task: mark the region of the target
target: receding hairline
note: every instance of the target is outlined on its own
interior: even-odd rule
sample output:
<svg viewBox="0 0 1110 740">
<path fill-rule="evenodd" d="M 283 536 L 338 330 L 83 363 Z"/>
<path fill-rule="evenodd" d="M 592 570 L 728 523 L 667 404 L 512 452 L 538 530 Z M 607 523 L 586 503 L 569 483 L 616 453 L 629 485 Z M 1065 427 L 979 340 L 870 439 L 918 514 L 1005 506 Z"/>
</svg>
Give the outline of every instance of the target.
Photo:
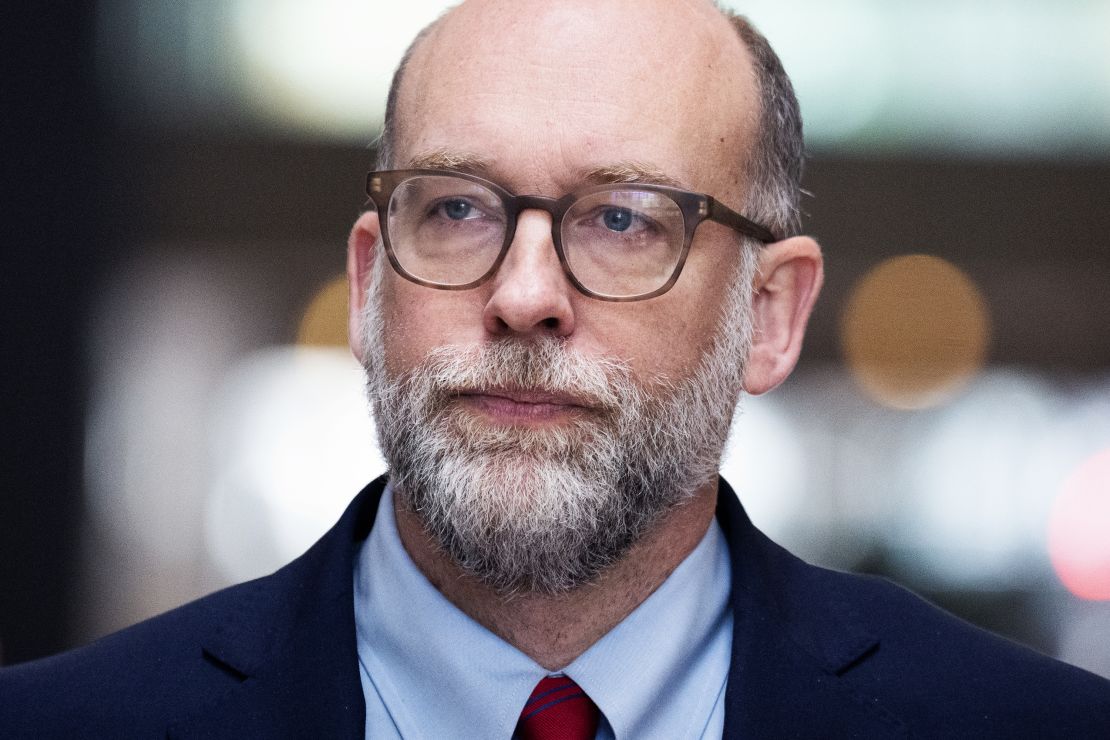
<svg viewBox="0 0 1110 740">
<path fill-rule="evenodd" d="M 410 68 L 424 61 L 425 51 L 442 31 L 446 22 L 466 5 L 465 0 L 446 9 L 415 36 L 398 64 L 388 95 L 384 127 L 378 139 L 379 151 L 379 164 L 383 166 L 394 166 L 392 159 L 399 136 L 400 119 L 397 115 L 401 97 Z M 755 117 L 751 139 L 758 138 L 763 105 L 758 76 L 754 74 L 754 54 L 737 22 L 747 25 L 747 20 L 724 9 L 714 0 L 695 0 L 716 12 L 713 17 L 725 22 L 731 32 L 723 37 L 737 44 L 748 73 L 753 73 L 754 100 L 756 109 L 744 112 Z M 380 154 L 383 147 L 387 150 L 385 159 Z M 752 142 L 748 142 L 750 151 Z"/>
<path fill-rule="evenodd" d="M 722 6 L 718 1 L 708 0 L 709 5 L 731 30 L 729 37 L 742 54 L 745 73 L 754 89 L 753 104 L 736 113 L 746 119 L 746 140 L 739 159 L 732 164 L 745 181 L 745 214 L 768 226 L 781 238 L 801 232 L 799 201 L 802 195 L 801 184 L 805 158 L 801 116 L 793 86 L 778 57 L 768 41 L 746 17 Z M 380 169 L 394 166 L 400 121 L 397 112 L 399 92 L 404 85 L 406 67 L 441 29 L 443 21 L 460 7 L 455 5 L 422 30 L 410 45 L 395 73 L 388 97 L 384 126 L 377 142 L 377 162 Z"/>
</svg>

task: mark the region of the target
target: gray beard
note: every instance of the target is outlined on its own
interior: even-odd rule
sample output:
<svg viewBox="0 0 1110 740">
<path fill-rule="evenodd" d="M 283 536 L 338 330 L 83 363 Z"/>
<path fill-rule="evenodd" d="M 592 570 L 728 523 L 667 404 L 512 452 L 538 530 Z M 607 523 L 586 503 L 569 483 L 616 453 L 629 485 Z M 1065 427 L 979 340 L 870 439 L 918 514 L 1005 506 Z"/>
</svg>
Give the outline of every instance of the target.
<svg viewBox="0 0 1110 740">
<path fill-rule="evenodd" d="M 396 502 L 420 519 L 427 533 L 461 569 L 506 598 L 516 593 L 562 594 L 593 582 L 670 512 L 715 478 L 738 400 L 751 333 L 749 282 L 742 273 L 726 301 L 712 345 L 689 377 L 676 381 L 657 379 L 646 385 L 635 381 L 627 365 L 614 359 L 584 357 L 555 337 L 497 339 L 474 347 L 445 346 L 435 349 L 417 366 L 394 378 L 387 373 L 382 351 L 382 313 L 378 298 L 379 259 L 364 317 L 367 384 L 374 411 L 379 445 L 388 464 Z M 571 395 L 589 408 L 558 428 L 495 425 L 478 418 L 458 401 L 459 392 L 494 389 L 523 390 Z"/>
</svg>

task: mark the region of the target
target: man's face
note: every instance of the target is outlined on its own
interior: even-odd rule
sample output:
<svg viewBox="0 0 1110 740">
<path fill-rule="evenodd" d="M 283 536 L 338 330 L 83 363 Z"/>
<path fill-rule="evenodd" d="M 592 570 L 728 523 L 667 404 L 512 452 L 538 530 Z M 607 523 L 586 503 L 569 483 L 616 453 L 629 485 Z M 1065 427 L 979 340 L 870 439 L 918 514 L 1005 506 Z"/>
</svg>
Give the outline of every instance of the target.
<svg viewBox="0 0 1110 740">
<path fill-rule="evenodd" d="M 439 291 L 406 281 L 380 262 L 367 312 L 367 363 L 383 446 L 403 503 L 416 511 L 436 538 L 464 567 L 501 590 L 528 589 L 555 592 L 582 585 L 620 555 L 670 508 L 710 481 L 740 389 L 750 276 L 739 274 L 740 251 L 735 234 L 708 222 L 699 229 L 681 277 L 668 293 L 642 302 L 614 303 L 583 296 L 567 281 L 552 245 L 548 214 L 529 210 L 520 217 L 514 242 L 497 274 L 478 289 Z M 421 46 L 406 74 L 400 100 L 396 167 L 481 161 L 481 174 L 516 192 L 556 197 L 590 183 L 588 173 L 636 170 L 662 173 L 688 189 L 706 192 L 740 208 L 746 184 L 734 176 L 754 134 L 757 105 L 746 54 L 725 21 L 708 5 L 665 2 L 517 3 L 469 3 L 453 13 Z"/>
<path fill-rule="evenodd" d="M 400 124 L 394 166 L 403 168 L 437 154 L 480 157 L 491 165 L 485 175 L 514 192 L 558 196 L 583 185 L 584 173 L 634 163 L 665 174 L 689 189 L 712 194 L 735 207 L 741 207 L 746 185 L 737 174 L 754 134 L 758 104 L 744 50 L 727 22 L 705 3 L 645 2 L 513 2 L 466 3 L 441 24 L 418 52 L 406 74 L 398 112 Z M 384 350 L 392 372 L 416 366 L 432 348 L 448 345 L 470 346 L 507 335 L 553 334 L 587 357 L 615 356 L 628 363 L 638 380 L 686 378 L 707 349 L 738 259 L 735 234 L 712 222 L 701 225 L 680 280 L 667 294 L 644 302 L 610 303 L 582 296 L 566 281 L 551 243 L 549 216 L 532 211 L 520 217 L 516 239 L 497 275 L 480 288 L 467 291 L 433 291 L 388 274 L 382 287 L 388 326 Z"/>
</svg>

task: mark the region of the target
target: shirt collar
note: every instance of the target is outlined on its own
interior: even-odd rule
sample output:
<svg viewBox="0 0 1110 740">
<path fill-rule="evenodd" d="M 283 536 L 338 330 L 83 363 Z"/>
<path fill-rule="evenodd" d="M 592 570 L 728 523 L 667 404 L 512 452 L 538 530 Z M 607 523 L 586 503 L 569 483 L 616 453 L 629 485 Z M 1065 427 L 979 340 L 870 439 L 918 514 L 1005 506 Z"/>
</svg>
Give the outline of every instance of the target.
<svg viewBox="0 0 1110 740">
<path fill-rule="evenodd" d="M 732 611 L 729 606 L 731 571 L 727 542 L 714 518 L 699 544 L 643 603 L 565 669 L 565 673 L 578 683 L 601 709 L 618 739 L 649 737 L 701 737 L 716 704 L 722 699 L 731 659 Z"/>
<path fill-rule="evenodd" d="M 354 591 L 359 659 L 402 736 L 453 736 L 463 727 L 473 737 L 511 737 L 522 709 L 536 683 L 550 672 L 459 610 L 423 576 L 406 552 L 396 529 L 391 486 L 386 486 L 375 523 L 356 560 Z M 698 737 L 723 690 L 728 671 L 731 639 L 730 570 L 727 545 L 714 519 L 702 541 L 649 598 L 564 670 L 598 705 L 618 739 L 651 736 Z"/>
</svg>

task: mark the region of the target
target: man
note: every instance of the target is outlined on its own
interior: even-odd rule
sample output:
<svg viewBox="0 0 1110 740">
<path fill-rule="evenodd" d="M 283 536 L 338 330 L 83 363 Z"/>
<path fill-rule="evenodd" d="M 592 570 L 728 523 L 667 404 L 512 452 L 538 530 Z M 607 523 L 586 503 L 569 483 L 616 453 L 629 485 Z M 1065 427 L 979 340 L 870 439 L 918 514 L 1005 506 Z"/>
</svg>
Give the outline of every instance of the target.
<svg viewBox="0 0 1110 740">
<path fill-rule="evenodd" d="M 816 569 L 790 556 L 756 531 L 716 471 L 739 395 L 769 391 L 793 369 L 822 277 L 822 256 L 814 240 L 796 234 L 801 142 L 796 100 L 774 53 L 749 25 L 701 0 L 473 0 L 451 11 L 416 39 L 391 90 L 378 170 L 367 179 L 373 208 L 357 219 L 349 243 L 352 348 L 364 364 L 390 477 L 363 490 L 336 527 L 304 556 L 272 576 L 226 590 L 74 652 L 0 674 L 0 733 L 6 736 L 365 737 L 1085 737 L 1110 736 L 1110 683 L 964 625 L 888 583 Z"/>
</svg>

